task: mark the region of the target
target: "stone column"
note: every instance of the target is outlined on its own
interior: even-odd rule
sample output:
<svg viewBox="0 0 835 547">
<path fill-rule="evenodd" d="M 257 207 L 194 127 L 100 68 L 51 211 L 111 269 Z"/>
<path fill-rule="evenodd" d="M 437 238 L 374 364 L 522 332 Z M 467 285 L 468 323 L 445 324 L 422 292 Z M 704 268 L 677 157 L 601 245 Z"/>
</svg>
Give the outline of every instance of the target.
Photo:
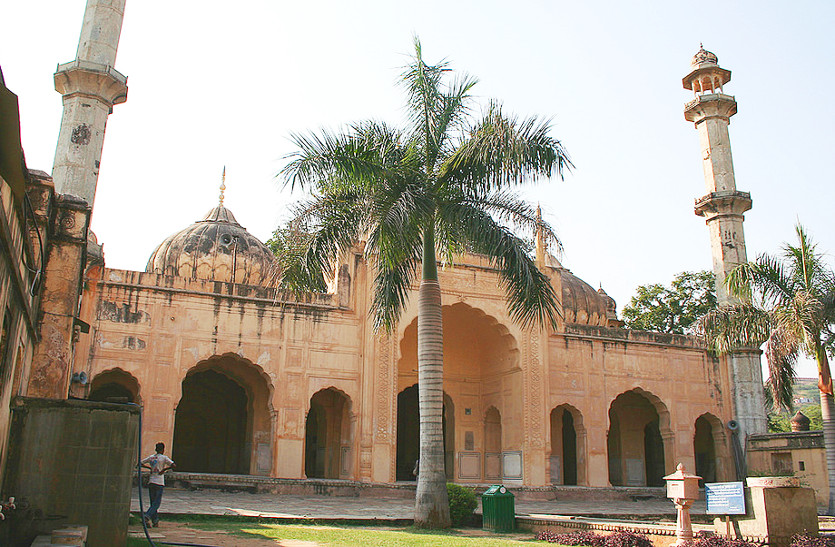
<svg viewBox="0 0 835 547">
<path fill-rule="evenodd" d="M 31 366 L 28 396 L 57 399 L 67 399 L 73 362 L 73 339 L 81 286 L 81 279 L 86 249 L 90 210 L 86 203 L 71 196 L 58 196 L 53 199 L 33 199 L 35 216 L 39 223 L 48 214 L 53 231 L 51 235 L 46 264 L 43 274 L 43 285 L 38 327 L 41 336 L 36 344 Z"/>
<path fill-rule="evenodd" d="M 75 60 L 58 66 L 54 79 L 56 90 L 62 94 L 64 109 L 53 168 L 53 177 L 58 193 L 73 195 L 83 199 L 92 207 L 94 202 L 107 118 L 115 104 L 124 103 L 127 97 L 127 78 L 113 68 L 116 56 L 126 0 L 88 0 Z"/>
<path fill-rule="evenodd" d="M 731 72 L 719 67 L 717 56 L 701 47 L 691 62 L 691 71 L 683 80 L 683 87 L 694 92 L 695 98 L 685 105 L 685 119 L 694 123 L 699 135 L 707 194 L 696 201 L 695 214 L 704 217 L 710 233 L 718 306 L 741 303 L 729 294 L 725 286 L 727 275 L 738 265 L 747 262 L 743 224 L 745 212 L 751 209 L 752 203 L 749 192 L 740 192 L 736 188 L 728 127 L 732 116 L 737 112 L 737 104 L 734 97 L 723 93 L 723 86 L 730 81 Z M 729 375 L 732 381 L 735 417 L 740 426 L 743 440 L 748 433 L 766 433 L 767 422 L 765 414 L 760 352 L 757 347 L 729 354 L 725 361 L 729 367 Z"/>
</svg>

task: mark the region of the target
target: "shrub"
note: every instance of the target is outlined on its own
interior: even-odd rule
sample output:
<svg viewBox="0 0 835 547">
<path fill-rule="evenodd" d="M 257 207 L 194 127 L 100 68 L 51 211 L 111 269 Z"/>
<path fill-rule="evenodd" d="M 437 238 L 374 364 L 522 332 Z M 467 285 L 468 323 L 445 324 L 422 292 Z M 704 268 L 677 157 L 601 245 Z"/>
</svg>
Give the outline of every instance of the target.
<svg viewBox="0 0 835 547">
<path fill-rule="evenodd" d="M 829 536 L 813 536 L 805 533 L 793 536 L 789 547 L 835 547 L 835 537 Z"/>
<path fill-rule="evenodd" d="M 653 547 L 652 543 L 645 535 L 621 530 L 622 531 L 617 531 L 605 537 L 604 547 Z"/>
<path fill-rule="evenodd" d="M 453 527 L 458 527 L 465 523 L 473 514 L 477 506 L 477 499 L 474 490 L 456 484 L 448 483 L 447 488 L 449 503 L 451 523 Z"/>
<path fill-rule="evenodd" d="M 694 547 L 758 547 L 753 544 L 741 539 L 731 539 L 721 536 L 719 536 L 701 531 L 695 535 Z M 805 546 L 809 547 L 813 546 Z"/>
<path fill-rule="evenodd" d="M 577 531 L 569 533 L 558 533 L 550 530 L 546 530 L 537 534 L 536 539 L 542 541 L 546 541 L 550 543 L 558 543 L 562 545 L 572 546 L 604 547 L 605 537 L 592 531 L 586 530 Z"/>
</svg>

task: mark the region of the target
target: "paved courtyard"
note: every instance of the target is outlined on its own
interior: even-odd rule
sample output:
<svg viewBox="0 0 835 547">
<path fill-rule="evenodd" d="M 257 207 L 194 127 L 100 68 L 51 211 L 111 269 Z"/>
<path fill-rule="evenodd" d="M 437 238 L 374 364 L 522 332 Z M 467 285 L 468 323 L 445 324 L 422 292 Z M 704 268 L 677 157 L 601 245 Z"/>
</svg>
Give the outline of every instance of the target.
<svg viewBox="0 0 835 547">
<path fill-rule="evenodd" d="M 237 492 L 227 492 L 212 489 L 192 490 L 166 488 L 160 512 L 164 514 L 196 514 L 257 516 L 281 518 L 344 519 L 378 519 L 382 520 L 413 519 L 414 499 L 394 498 L 315 496 Z M 622 517 L 633 517 L 667 515 L 670 519 L 675 519 L 675 506 L 667 499 L 644 499 L 637 501 L 613 500 L 563 501 L 515 500 L 517 515 L 564 515 Z M 704 501 L 694 503 L 693 514 L 705 513 Z M 132 511 L 140 511 L 137 493 L 134 487 L 132 499 Z M 143 490 L 143 502 L 145 508 L 148 503 L 147 490 Z"/>
</svg>

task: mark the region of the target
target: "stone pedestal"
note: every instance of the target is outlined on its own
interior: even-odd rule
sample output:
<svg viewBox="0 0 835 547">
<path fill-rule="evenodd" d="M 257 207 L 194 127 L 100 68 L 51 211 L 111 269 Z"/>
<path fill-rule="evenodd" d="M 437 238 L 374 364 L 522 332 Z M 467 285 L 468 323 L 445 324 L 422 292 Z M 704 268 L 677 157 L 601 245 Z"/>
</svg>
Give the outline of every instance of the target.
<svg viewBox="0 0 835 547">
<path fill-rule="evenodd" d="M 788 546 L 793 535 L 804 533 L 815 535 L 819 532 L 814 490 L 801 486 L 795 477 L 750 477 L 746 480 L 748 487 L 746 491 L 746 503 L 747 515 L 735 517 L 734 528 L 736 534 L 747 538 L 751 537 L 768 543 L 773 546 Z M 720 517 L 714 520 L 717 534 L 726 535 L 726 526 Z"/>
</svg>

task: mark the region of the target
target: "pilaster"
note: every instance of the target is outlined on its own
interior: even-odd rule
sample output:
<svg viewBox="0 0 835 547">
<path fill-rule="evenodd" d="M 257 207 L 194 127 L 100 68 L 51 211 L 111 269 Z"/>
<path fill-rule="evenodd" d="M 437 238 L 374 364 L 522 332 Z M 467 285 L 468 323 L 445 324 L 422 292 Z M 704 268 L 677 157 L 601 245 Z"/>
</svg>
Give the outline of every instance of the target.
<svg viewBox="0 0 835 547">
<path fill-rule="evenodd" d="M 44 275 L 39 322 L 40 339 L 36 345 L 32 362 L 28 396 L 58 399 L 67 398 L 73 361 L 73 337 L 81 286 L 81 278 L 85 259 L 90 209 L 84 201 L 73 197 L 60 195 L 55 198 L 50 219 L 51 235 Z"/>
</svg>

